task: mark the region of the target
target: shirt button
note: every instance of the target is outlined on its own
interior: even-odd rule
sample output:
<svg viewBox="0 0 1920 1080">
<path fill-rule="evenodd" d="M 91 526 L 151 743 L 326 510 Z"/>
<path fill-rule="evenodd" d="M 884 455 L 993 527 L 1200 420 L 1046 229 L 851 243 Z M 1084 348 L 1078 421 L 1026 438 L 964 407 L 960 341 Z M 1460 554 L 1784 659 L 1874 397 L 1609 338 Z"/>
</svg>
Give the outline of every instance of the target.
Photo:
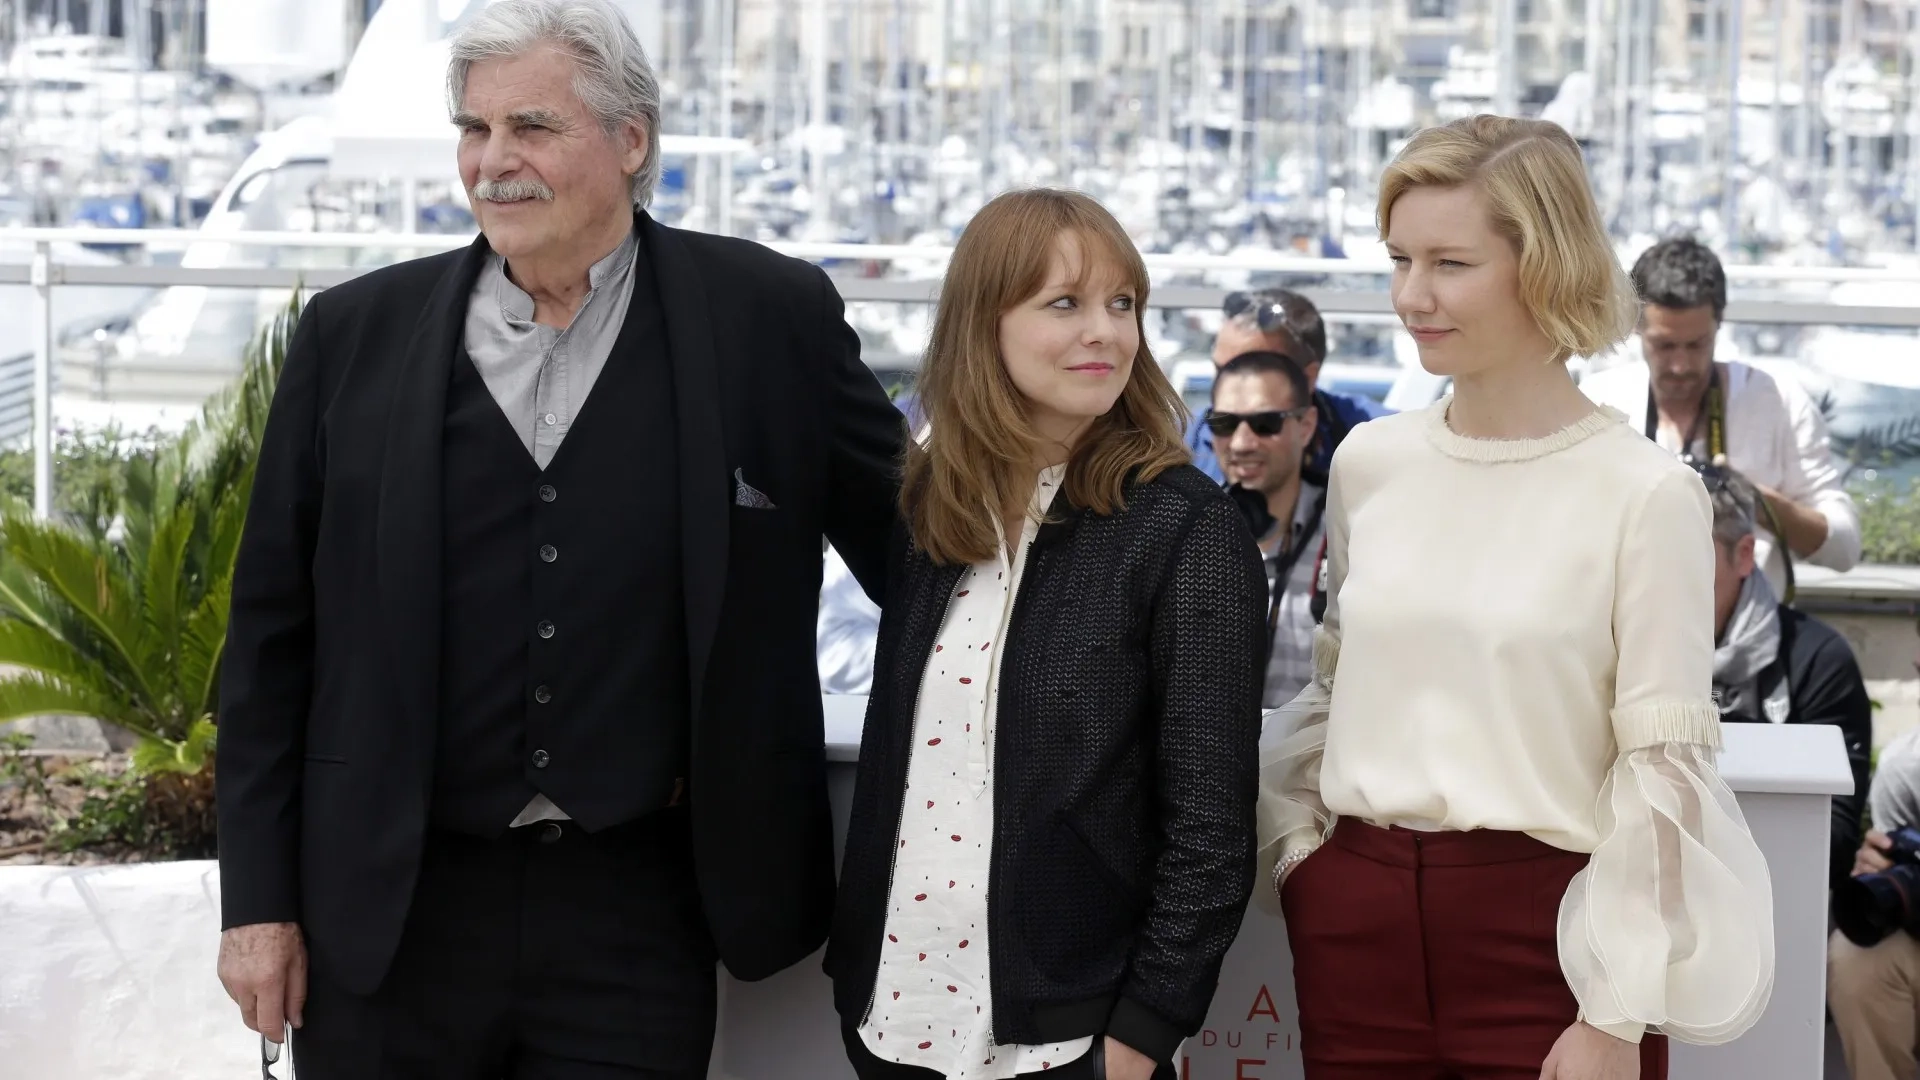
<svg viewBox="0 0 1920 1080">
<path fill-rule="evenodd" d="M 537 494 L 541 501 L 549 503 L 554 502 L 557 497 L 557 491 L 555 487 L 551 485 L 541 485 L 538 489 Z"/>
<path fill-rule="evenodd" d="M 543 750 L 535 750 L 530 758 L 535 768 L 544 769 L 549 764 L 550 758 L 548 753 Z"/>
<path fill-rule="evenodd" d="M 549 687 L 542 685 L 537 687 L 534 692 L 534 698 L 538 703 L 545 704 L 550 702 L 552 698 L 552 694 Z"/>
<path fill-rule="evenodd" d="M 543 416 L 543 422 L 548 426 L 554 426 L 557 422 L 557 418 L 556 414 L 549 412 Z"/>
<path fill-rule="evenodd" d="M 557 557 L 557 550 L 554 546 L 550 545 L 543 545 L 539 550 L 539 556 L 542 561 L 548 563 L 552 563 L 556 561 Z"/>
<path fill-rule="evenodd" d="M 553 637 L 555 632 L 555 626 L 551 621 L 545 620 L 541 620 L 537 625 L 536 629 L 539 636 L 543 639 L 549 639 Z"/>
</svg>

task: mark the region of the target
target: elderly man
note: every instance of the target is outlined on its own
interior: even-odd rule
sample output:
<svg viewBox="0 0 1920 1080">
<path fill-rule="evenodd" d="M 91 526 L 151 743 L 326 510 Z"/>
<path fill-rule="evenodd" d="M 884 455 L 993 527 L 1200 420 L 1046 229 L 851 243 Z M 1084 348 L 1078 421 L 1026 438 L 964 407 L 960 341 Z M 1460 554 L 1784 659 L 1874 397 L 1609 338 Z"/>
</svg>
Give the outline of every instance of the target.
<svg viewBox="0 0 1920 1080">
<path fill-rule="evenodd" d="M 301 1078 L 704 1078 L 713 1041 L 717 959 L 739 978 L 763 978 L 811 954 L 826 935 L 835 876 L 812 634 L 824 532 L 872 593 L 881 579 L 904 424 L 862 362 L 835 289 L 820 270 L 745 242 L 666 229 L 643 212 L 659 173 L 659 88 L 632 30 L 608 0 L 509 0 L 487 7 L 454 40 L 448 82 L 460 167 L 484 236 L 467 249 L 380 270 L 314 298 L 295 335 L 269 421 L 236 575 L 222 691 L 219 785 L 223 922 L 219 975 L 249 1025 L 278 1042 L 288 1021 Z"/>
<path fill-rule="evenodd" d="M 1694 238 L 1673 238 L 1651 246 L 1635 263 L 1631 276 L 1644 305 L 1639 334 L 1645 364 L 1624 364 L 1586 377 L 1580 387 L 1594 402 L 1621 410 L 1662 446 L 1682 456 L 1735 468 L 1756 484 L 1766 511 L 1756 557 L 1777 590 L 1786 578 L 1782 541 L 1793 557 L 1836 570 L 1849 570 L 1860 560 L 1862 545 L 1858 513 L 1831 454 L 1826 424 L 1800 386 L 1738 361 L 1715 360 L 1716 343 L 1727 303 L 1727 276 L 1717 256 Z"/>
</svg>

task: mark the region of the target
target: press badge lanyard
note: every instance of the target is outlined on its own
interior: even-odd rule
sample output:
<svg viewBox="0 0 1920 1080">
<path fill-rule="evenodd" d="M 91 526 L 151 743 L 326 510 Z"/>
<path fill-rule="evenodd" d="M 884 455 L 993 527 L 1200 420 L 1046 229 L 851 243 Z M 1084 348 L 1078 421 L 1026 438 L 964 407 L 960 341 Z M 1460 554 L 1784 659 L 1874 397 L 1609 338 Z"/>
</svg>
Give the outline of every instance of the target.
<svg viewBox="0 0 1920 1080">
<path fill-rule="evenodd" d="M 1273 583 L 1270 589 L 1270 602 L 1267 623 L 1270 642 L 1277 632 L 1281 602 L 1286 592 L 1288 581 L 1292 570 L 1305 551 L 1307 541 L 1318 530 L 1325 509 L 1325 492 L 1316 501 L 1308 521 L 1285 553 L 1278 556 Z M 1325 547 L 1323 539 L 1320 549 L 1323 563 Z"/>
<path fill-rule="evenodd" d="M 1327 538 L 1323 535 L 1316 560 L 1310 606 L 1310 614 L 1316 624 L 1323 624 L 1328 600 L 1327 555 Z"/>
<path fill-rule="evenodd" d="M 1725 403 L 1717 366 L 1711 372 L 1704 407 L 1695 417 L 1681 444 L 1680 457 L 1691 461 L 1693 445 L 1697 438 L 1702 420 L 1706 423 L 1707 458 L 1709 463 L 1722 468 L 1726 467 Z M 1645 434 L 1648 439 L 1657 442 L 1658 417 L 1651 384 L 1647 396 L 1645 426 Z"/>
</svg>

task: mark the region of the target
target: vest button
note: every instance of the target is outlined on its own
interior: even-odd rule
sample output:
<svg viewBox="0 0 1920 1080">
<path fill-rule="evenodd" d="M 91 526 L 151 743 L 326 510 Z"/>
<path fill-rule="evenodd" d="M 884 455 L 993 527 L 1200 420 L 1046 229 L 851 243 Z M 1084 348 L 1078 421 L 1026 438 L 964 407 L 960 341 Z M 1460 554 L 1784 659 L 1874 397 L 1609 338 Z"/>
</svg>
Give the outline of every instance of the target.
<svg viewBox="0 0 1920 1080">
<path fill-rule="evenodd" d="M 543 750 L 535 750 L 531 757 L 532 763 L 535 768 L 544 769 L 549 764 L 550 758 L 548 753 Z"/>
<path fill-rule="evenodd" d="M 537 625 L 536 629 L 539 636 L 543 639 L 549 639 L 553 637 L 555 632 L 555 626 L 551 621 L 545 620 L 541 620 Z"/>
<path fill-rule="evenodd" d="M 552 699 L 552 694 L 548 686 L 542 685 L 535 688 L 533 696 L 537 703 L 544 704 L 549 703 Z"/>
<path fill-rule="evenodd" d="M 540 500 L 544 502 L 551 503 L 555 501 L 557 497 L 557 490 L 553 485 L 547 484 L 543 484 L 538 488 L 537 493 Z"/>
<path fill-rule="evenodd" d="M 550 544 L 546 545 L 542 545 L 539 551 L 539 556 L 542 561 L 548 563 L 554 563 L 557 559 L 557 548 Z"/>
</svg>

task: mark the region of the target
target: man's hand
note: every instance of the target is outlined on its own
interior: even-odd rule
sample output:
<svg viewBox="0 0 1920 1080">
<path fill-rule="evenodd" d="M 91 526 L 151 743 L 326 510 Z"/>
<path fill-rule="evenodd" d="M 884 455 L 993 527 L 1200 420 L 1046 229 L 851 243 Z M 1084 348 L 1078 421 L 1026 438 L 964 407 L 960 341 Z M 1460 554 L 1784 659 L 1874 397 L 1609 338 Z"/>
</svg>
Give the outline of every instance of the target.
<svg viewBox="0 0 1920 1080">
<path fill-rule="evenodd" d="M 1153 1059 L 1109 1036 L 1104 1038 L 1105 1064 L 1105 1077 L 1109 1080 L 1151 1080 L 1156 1069 L 1156 1064 Z"/>
<path fill-rule="evenodd" d="M 268 923 L 235 927 L 222 933 L 218 959 L 218 974 L 223 987 L 239 1007 L 246 1026 L 276 1042 L 283 1040 L 286 1023 L 300 1029 L 307 992 L 307 956 L 300 927 L 294 923 Z"/>
<path fill-rule="evenodd" d="M 1784 536 L 1778 538 L 1797 558 L 1808 559 L 1825 544 L 1829 530 L 1829 525 L 1824 515 L 1817 510 L 1794 502 L 1772 488 L 1755 484 L 1756 493 L 1766 501 Z"/>
<path fill-rule="evenodd" d="M 1852 876 L 1857 877 L 1867 874 L 1884 872 L 1892 868 L 1892 863 L 1885 853 L 1891 849 L 1891 840 L 1887 835 L 1876 830 L 1869 830 L 1856 856 Z"/>
<path fill-rule="evenodd" d="M 1576 1022 L 1562 1033 L 1542 1067 L 1540 1080 L 1638 1080 L 1640 1073 L 1639 1047 L 1582 1022 Z"/>
</svg>

